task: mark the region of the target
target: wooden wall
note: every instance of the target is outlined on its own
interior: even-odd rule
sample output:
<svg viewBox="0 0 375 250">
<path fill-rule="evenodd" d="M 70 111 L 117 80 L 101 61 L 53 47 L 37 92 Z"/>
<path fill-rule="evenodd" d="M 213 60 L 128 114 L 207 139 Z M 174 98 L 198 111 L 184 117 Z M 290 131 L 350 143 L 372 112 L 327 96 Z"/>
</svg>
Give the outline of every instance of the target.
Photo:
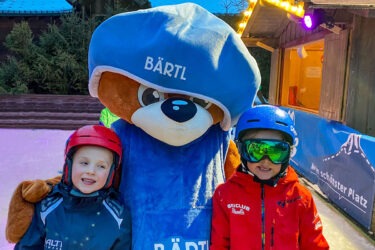
<svg viewBox="0 0 375 250">
<path fill-rule="evenodd" d="M 345 119 L 346 125 L 355 129 L 364 134 L 375 136 L 375 33 L 374 29 L 375 25 L 375 18 L 365 18 L 356 16 L 354 20 L 354 26 L 352 34 L 352 45 L 350 57 L 349 74 L 348 81 Z"/>
<path fill-rule="evenodd" d="M 375 136 L 375 30 L 375 18 L 364 17 L 356 15 L 352 15 L 345 24 L 339 24 L 345 30 L 338 35 L 335 34 L 330 31 L 319 28 L 313 31 L 305 31 L 300 28 L 298 24 L 290 22 L 280 37 L 280 49 L 288 48 L 311 42 L 315 40 L 324 39 L 327 44 L 327 50 L 325 49 L 322 83 L 321 98 L 319 116 L 342 122 L 346 125 L 366 135 Z M 272 79 L 274 85 L 278 85 L 276 79 L 280 76 L 278 72 L 276 64 L 277 60 L 274 60 L 271 68 L 274 67 Z M 270 95 L 272 103 L 280 104 L 280 97 L 276 87 Z"/>
<path fill-rule="evenodd" d="M 301 27 L 301 24 L 290 21 L 285 30 L 282 33 L 280 37 L 279 43 L 281 48 L 286 48 L 296 46 L 298 45 L 316 40 L 322 39 L 329 31 L 326 30 L 321 27 L 319 27 L 312 31 L 310 30 L 305 30 L 305 29 Z"/>
<path fill-rule="evenodd" d="M 97 98 L 86 95 L 4 95 L 0 95 L 0 128 L 19 128 L 28 129 L 32 128 L 37 129 L 58 129 L 73 130 L 85 125 L 94 124 L 98 124 L 101 111 L 104 107 Z"/>
<path fill-rule="evenodd" d="M 348 42 L 349 30 L 343 30 L 338 34 L 332 33 L 325 36 L 324 43 L 324 57 L 323 61 L 322 84 L 320 94 L 319 116 L 337 121 L 342 121 L 343 102 L 345 85 L 345 79 L 347 67 L 347 60 Z"/>
<path fill-rule="evenodd" d="M 269 92 L 269 98 L 268 100 L 269 104 L 277 105 L 279 102 L 279 94 L 278 96 L 280 82 L 279 78 L 281 67 L 281 49 L 277 49 L 272 52 L 271 61 L 270 75 Z"/>
</svg>

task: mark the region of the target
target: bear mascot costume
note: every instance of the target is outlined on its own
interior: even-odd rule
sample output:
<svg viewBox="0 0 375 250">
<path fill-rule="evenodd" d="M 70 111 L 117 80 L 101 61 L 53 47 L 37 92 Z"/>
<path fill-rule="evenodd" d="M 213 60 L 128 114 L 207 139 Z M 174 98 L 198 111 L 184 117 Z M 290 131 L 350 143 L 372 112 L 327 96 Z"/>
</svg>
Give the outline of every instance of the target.
<svg viewBox="0 0 375 250">
<path fill-rule="evenodd" d="M 132 241 L 133 249 L 208 249 L 209 245 L 212 207 L 211 199 L 216 187 L 228 177 L 240 163 L 237 151 L 228 131 L 242 112 L 251 107 L 260 82 L 260 74 L 256 63 L 239 37 L 230 26 L 198 5 L 189 3 L 179 5 L 165 6 L 116 15 L 102 23 L 93 34 L 89 50 L 89 90 L 91 95 L 98 98 L 112 112 L 121 118 L 111 126 L 120 137 L 124 148 L 120 192 L 126 205 L 130 208 L 132 216 Z M 39 185 L 31 186 L 25 185 L 25 190 L 17 191 L 12 198 L 17 203 L 10 206 L 22 208 L 22 201 L 27 200 L 26 193 L 32 197 L 32 202 L 45 191 L 37 190 Z M 9 241 L 24 233 L 19 231 L 9 222 L 20 209 L 9 211 L 7 235 Z"/>
</svg>

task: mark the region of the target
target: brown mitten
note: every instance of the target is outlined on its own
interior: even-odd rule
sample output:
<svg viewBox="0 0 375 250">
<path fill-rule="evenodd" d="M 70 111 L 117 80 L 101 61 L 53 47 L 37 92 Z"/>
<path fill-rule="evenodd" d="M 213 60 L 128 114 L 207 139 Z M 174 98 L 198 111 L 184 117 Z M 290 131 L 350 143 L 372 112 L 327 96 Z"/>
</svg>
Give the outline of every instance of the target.
<svg viewBox="0 0 375 250">
<path fill-rule="evenodd" d="M 11 243 L 17 243 L 23 236 L 31 223 L 34 211 L 34 204 L 45 198 L 52 189 L 54 185 L 58 183 L 61 179 L 61 176 L 54 177 L 56 178 L 46 180 L 24 181 L 19 184 L 13 194 L 9 206 L 8 215 L 6 229 L 6 239 Z"/>
</svg>

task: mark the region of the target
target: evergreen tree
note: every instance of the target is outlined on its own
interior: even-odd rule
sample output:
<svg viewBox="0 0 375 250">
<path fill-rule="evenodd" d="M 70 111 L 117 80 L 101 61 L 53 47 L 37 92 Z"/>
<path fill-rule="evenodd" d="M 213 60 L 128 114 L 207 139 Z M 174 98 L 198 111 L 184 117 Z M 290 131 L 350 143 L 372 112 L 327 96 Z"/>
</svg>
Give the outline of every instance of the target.
<svg viewBox="0 0 375 250">
<path fill-rule="evenodd" d="M 16 24 L 10 34 L 6 38 L 5 45 L 12 53 L 13 51 L 13 56 L 8 57 L 6 62 L 1 63 L 0 68 L 0 94 L 9 93 L 13 94 L 20 93 L 28 93 L 28 83 L 33 77 L 33 73 L 28 65 L 32 63 L 35 58 L 35 52 L 36 48 L 32 41 L 33 41 L 33 36 L 28 24 L 25 22 L 21 22 L 20 24 Z"/>
<path fill-rule="evenodd" d="M 117 13 L 150 7 L 149 1 L 145 0 L 113 0 L 113 2 L 107 4 L 105 17 L 83 18 L 81 14 L 75 12 L 62 16 L 59 25 L 55 24 L 49 24 L 48 29 L 41 34 L 38 39 L 34 39 L 32 32 L 27 22 L 22 22 L 14 25 L 13 29 L 8 35 L 4 44 L 12 53 L 4 62 L 0 63 L 0 94 L 8 93 L 13 94 L 33 93 L 38 94 L 88 94 L 87 86 L 88 80 L 88 49 L 92 33 L 100 22 Z M 250 48 L 250 51 L 257 61 L 262 75 L 262 91 L 265 96 L 268 96 L 269 75 L 270 61 L 270 53 L 264 53 L 264 50 L 259 48 Z M 218 17 L 222 19 L 230 25 L 236 30 L 240 21 L 243 16 L 236 14 L 218 14 Z"/>
<path fill-rule="evenodd" d="M 112 5 L 108 5 L 106 9 L 107 13 L 104 17 L 88 17 L 84 18 L 81 14 L 75 12 L 67 14 L 61 17 L 59 25 L 55 24 L 49 24 L 47 30 L 43 32 L 38 39 L 34 39 L 32 32 L 27 22 L 23 22 L 15 24 L 12 31 L 8 35 L 4 44 L 12 54 L 5 61 L 0 64 L 0 94 L 8 93 L 13 94 L 33 93 L 40 94 L 88 94 L 87 86 L 88 82 L 88 50 L 91 36 L 98 24 L 116 13 L 149 7 L 150 3 L 146 0 L 115 0 Z"/>
<path fill-rule="evenodd" d="M 262 48 L 258 47 L 250 47 L 249 50 L 251 54 L 255 59 L 257 62 L 261 75 L 261 83 L 260 90 L 264 97 L 268 100 L 269 92 L 270 73 L 271 61 L 271 52 L 267 51 Z"/>
<path fill-rule="evenodd" d="M 25 94 L 29 92 L 27 84 L 25 83 L 27 78 L 28 73 L 30 73 L 27 67 L 21 63 L 20 63 L 13 57 L 9 57 L 8 60 L 0 65 L 0 94 Z"/>
<path fill-rule="evenodd" d="M 11 32 L 6 38 L 5 46 L 14 54 L 5 62 L 0 65 L 0 91 L 10 93 L 28 93 L 73 94 L 87 94 L 88 71 L 87 66 L 87 60 L 88 48 L 91 35 L 96 25 L 94 19 L 81 19 L 77 13 L 71 13 L 61 18 L 61 23 L 58 27 L 56 24 L 49 24 L 48 29 L 41 34 L 38 41 L 33 41 L 32 33 L 27 22 L 23 22 L 16 24 Z"/>
</svg>

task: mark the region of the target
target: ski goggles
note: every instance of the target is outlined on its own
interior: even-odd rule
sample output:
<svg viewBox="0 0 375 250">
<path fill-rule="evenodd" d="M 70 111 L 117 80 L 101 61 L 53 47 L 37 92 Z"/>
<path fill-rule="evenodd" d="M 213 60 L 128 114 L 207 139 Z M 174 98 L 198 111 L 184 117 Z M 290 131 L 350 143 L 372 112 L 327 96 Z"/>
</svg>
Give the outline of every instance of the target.
<svg viewBox="0 0 375 250">
<path fill-rule="evenodd" d="M 268 157 L 272 163 L 277 164 L 282 164 L 288 162 L 290 154 L 291 149 L 290 144 L 284 141 L 277 140 L 259 139 L 249 139 L 242 142 L 241 149 L 241 154 L 244 159 L 249 162 L 254 163 L 261 161 L 264 157 Z"/>
</svg>

